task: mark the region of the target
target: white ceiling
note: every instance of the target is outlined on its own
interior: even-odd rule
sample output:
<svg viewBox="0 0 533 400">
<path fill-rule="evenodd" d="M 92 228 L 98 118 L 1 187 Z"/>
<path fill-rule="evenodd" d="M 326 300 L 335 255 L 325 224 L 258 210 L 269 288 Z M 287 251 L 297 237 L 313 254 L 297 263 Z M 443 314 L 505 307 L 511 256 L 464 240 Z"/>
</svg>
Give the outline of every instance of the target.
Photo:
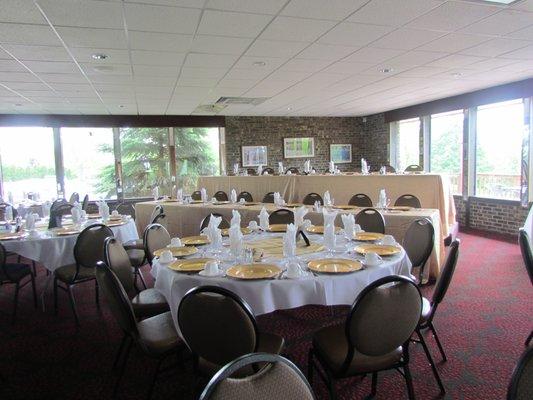
<svg viewBox="0 0 533 400">
<path fill-rule="evenodd" d="M 218 114 L 226 115 L 367 115 L 522 79 L 533 77 L 533 0 L 524 0 L 509 7 L 461 0 L 37 0 L 0 0 L 0 113 L 139 114 L 191 114 L 198 105 L 213 103 L 222 96 L 269 97 L 259 106 L 230 105 Z M 104 62 L 91 59 L 95 52 L 109 56 Z M 381 69 L 393 69 L 388 74 Z"/>
</svg>

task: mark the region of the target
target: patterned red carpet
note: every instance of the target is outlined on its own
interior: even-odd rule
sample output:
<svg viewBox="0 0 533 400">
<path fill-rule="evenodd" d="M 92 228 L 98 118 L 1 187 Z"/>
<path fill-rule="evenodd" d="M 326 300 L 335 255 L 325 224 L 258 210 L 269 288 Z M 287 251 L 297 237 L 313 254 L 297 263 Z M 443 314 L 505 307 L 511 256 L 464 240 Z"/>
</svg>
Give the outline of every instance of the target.
<svg viewBox="0 0 533 400">
<path fill-rule="evenodd" d="M 449 361 L 437 364 L 450 399 L 503 399 L 513 366 L 524 348 L 522 343 L 533 327 L 533 290 L 523 267 L 518 245 L 494 238 L 461 233 L 461 251 L 456 273 L 447 297 L 438 312 L 435 323 L 447 352 Z M 0 384 L 0 399 L 108 399 L 114 382 L 110 367 L 121 336 L 117 326 L 104 303 L 98 312 L 95 307 L 92 284 L 75 289 L 82 326 L 79 331 L 75 328 L 66 296 L 60 292 L 60 313 L 56 318 L 51 311 L 51 295 L 47 296 L 47 311 L 35 310 L 32 305 L 29 287 L 22 289 L 18 321 L 12 326 L 9 317 L 13 292 L 11 287 L 0 287 L 0 374 L 9 382 Z M 288 346 L 285 354 L 305 371 L 307 363 L 307 354 L 312 333 L 322 326 L 341 321 L 345 307 L 330 308 L 310 306 L 294 310 L 273 313 L 259 318 L 261 328 L 285 336 Z M 144 399 L 154 363 L 133 352 L 119 394 L 120 399 Z M 174 369 L 161 376 L 155 388 L 154 399 L 192 399 L 190 363 L 186 363 L 183 369 Z M 412 346 L 412 370 L 417 398 L 422 399 L 438 398 L 438 389 L 420 347 Z M 377 399 L 402 399 L 407 397 L 403 378 L 396 372 L 380 374 Z M 360 399 L 369 393 L 370 380 L 351 379 L 337 383 L 337 389 L 340 399 Z M 314 389 L 319 399 L 327 399 L 323 383 L 315 379 Z M 38 275 L 39 290 L 43 287 L 46 277 L 41 268 Z M 428 338 L 430 347 L 437 360 L 437 350 L 432 339 Z"/>
</svg>

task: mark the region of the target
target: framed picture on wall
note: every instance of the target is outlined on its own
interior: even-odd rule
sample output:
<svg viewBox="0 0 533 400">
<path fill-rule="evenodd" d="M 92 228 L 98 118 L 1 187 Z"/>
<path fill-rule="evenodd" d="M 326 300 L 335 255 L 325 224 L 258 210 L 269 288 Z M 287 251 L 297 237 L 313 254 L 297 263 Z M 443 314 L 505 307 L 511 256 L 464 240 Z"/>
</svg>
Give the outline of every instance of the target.
<svg viewBox="0 0 533 400">
<path fill-rule="evenodd" d="M 309 158 L 314 157 L 314 138 L 310 137 L 304 137 L 302 138 L 284 138 L 284 158 Z"/>
<path fill-rule="evenodd" d="M 340 163 L 348 163 L 352 162 L 352 144 L 330 144 L 330 160 L 337 164 Z"/>
<path fill-rule="evenodd" d="M 268 165 L 267 146 L 242 146 L 242 167 L 255 167 L 260 165 L 264 166 Z"/>
</svg>

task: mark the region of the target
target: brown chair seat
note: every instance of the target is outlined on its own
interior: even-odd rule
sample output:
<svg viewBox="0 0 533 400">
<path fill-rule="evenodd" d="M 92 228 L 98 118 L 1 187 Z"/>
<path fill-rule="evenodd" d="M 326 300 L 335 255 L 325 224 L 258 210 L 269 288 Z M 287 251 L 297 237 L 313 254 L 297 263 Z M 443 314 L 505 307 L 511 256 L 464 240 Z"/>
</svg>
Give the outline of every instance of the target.
<svg viewBox="0 0 533 400">
<path fill-rule="evenodd" d="M 153 354 L 163 354 L 172 350 L 181 343 L 181 339 L 177 335 L 173 319 L 170 312 L 166 312 L 149 318 L 148 318 L 138 322 L 137 327 L 140 341 L 144 344 L 149 352 Z"/>
<path fill-rule="evenodd" d="M 55 270 L 55 277 L 63 282 L 69 283 L 72 282 L 76 274 L 76 264 L 69 265 L 63 266 Z M 79 272 L 76 278 L 76 281 L 80 281 L 82 280 L 95 278 L 95 268 L 80 267 Z"/>
<path fill-rule="evenodd" d="M 258 338 L 259 344 L 256 353 L 280 354 L 284 346 L 284 339 L 281 337 L 274 334 L 266 333 L 259 333 Z M 224 365 L 217 365 L 204 359 L 199 356 L 198 365 L 200 371 L 207 376 L 211 376 L 218 372 Z M 238 371 L 235 376 L 241 377 L 250 375 L 256 372 L 250 367 Z"/>
<path fill-rule="evenodd" d="M 131 300 L 135 315 L 137 318 L 141 319 L 170 311 L 169 305 L 166 301 L 165 297 L 157 290 L 153 288 L 149 288 L 144 290 L 140 292 Z"/>
<path fill-rule="evenodd" d="M 31 275 L 31 268 L 28 264 L 14 263 L 5 263 L 4 269 L 0 269 L 0 282 L 7 281 L 18 282 L 26 276 Z"/>
<path fill-rule="evenodd" d="M 143 261 L 145 261 L 145 253 L 143 249 L 127 249 L 127 253 L 132 266 L 137 267 L 139 267 L 143 265 Z"/>
<path fill-rule="evenodd" d="M 431 305 L 429 301 L 429 300 L 424 297 L 422 297 L 422 310 L 421 314 L 420 323 L 421 324 L 427 321 L 430 315 L 431 311 Z"/>
<path fill-rule="evenodd" d="M 123 246 L 126 250 L 135 249 L 143 250 L 144 249 L 144 245 L 143 240 L 142 238 L 138 238 L 140 239 L 131 240 L 124 243 L 123 242 Z"/>
<path fill-rule="evenodd" d="M 328 364 L 332 371 L 340 371 L 348 352 L 349 345 L 346 337 L 345 324 L 326 327 L 316 332 L 313 338 L 313 345 L 317 352 L 324 362 Z M 352 362 L 348 370 L 343 376 L 348 376 L 386 369 L 400 361 L 402 357 L 402 347 L 400 346 L 392 352 L 382 356 L 376 357 L 367 356 L 361 353 L 355 352 Z"/>
</svg>

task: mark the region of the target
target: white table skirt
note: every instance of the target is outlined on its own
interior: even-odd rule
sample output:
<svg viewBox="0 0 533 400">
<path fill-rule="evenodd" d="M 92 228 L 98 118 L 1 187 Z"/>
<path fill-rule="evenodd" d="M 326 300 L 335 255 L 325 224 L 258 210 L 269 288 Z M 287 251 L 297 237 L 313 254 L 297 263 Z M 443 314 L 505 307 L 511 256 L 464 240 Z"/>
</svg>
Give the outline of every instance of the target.
<svg viewBox="0 0 533 400">
<path fill-rule="evenodd" d="M 343 305 L 352 304 L 357 296 L 367 285 L 380 278 L 394 274 L 406 276 L 410 276 L 411 263 L 403 249 L 400 254 L 392 257 L 387 257 L 380 265 L 369 267 L 353 273 L 334 275 L 318 274 L 296 280 L 283 278 L 268 280 L 245 281 L 222 277 L 203 277 L 197 274 L 187 274 L 175 272 L 155 260 L 152 269 L 152 273 L 156 278 L 155 286 L 166 298 L 170 305 L 173 316 L 176 317 L 178 305 L 185 294 L 191 289 L 198 286 L 211 285 L 223 287 L 239 295 L 249 304 L 256 315 L 268 313 L 278 310 L 294 308 L 306 305 Z M 322 252 L 301 256 L 303 266 L 307 260 L 322 258 L 327 255 Z M 352 253 L 345 253 L 334 256 L 341 258 L 358 258 Z M 269 258 L 263 261 L 279 264 L 282 260 Z M 309 238 L 317 242 L 322 241 L 316 234 Z M 223 262 L 220 268 L 227 269 L 231 264 Z M 338 238 L 338 243 L 342 243 L 344 239 Z M 203 256 L 210 257 L 209 252 Z"/>
<path fill-rule="evenodd" d="M 16 253 L 41 264 L 51 272 L 62 266 L 75 263 L 73 251 L 78 235 L 74 235 L 54 237 L 44 235 L 38 238 L 27 238 L 20 240 L 3 241 L 2 243 L 7 250 Z M 120 226 L 112 227 L 111 228 L 116 238 L 122 242 L 138 239 L 138 233 L 133 219 L 131 219 L 125 224 Z"/>
</svg>

